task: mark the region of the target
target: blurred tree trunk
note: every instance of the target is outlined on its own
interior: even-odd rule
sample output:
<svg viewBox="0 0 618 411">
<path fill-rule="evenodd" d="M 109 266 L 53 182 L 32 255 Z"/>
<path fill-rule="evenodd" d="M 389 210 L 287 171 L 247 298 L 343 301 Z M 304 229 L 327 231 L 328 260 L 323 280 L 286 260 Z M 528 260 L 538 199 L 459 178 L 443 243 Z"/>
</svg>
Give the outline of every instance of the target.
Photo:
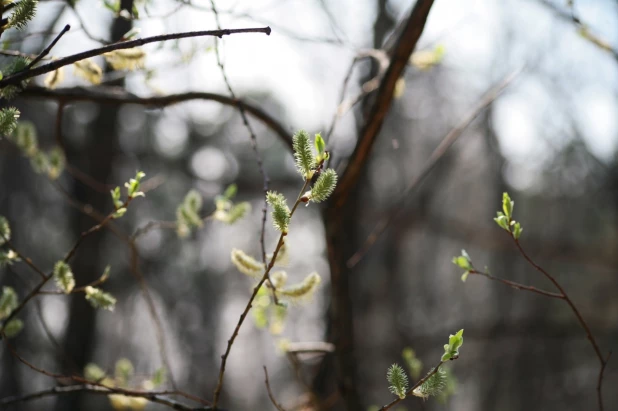
<svg viewBox="0 0 618 411">
<path fill-rule="evenodd" d="M 93 178 L 97 182 L 108 183 L 112 174 L 113 161 L 118 151 L 117 122 L 120 107 L 101 105 L 99 114 L 92 125 L 92 130 L 84 147 L 76 151 L 67 146 L 67 155 L 70 163 Z M 64 350 L 72 356 L 77 367 L 82 371 L 86 364 L 92 360 L 92 355 L 96 348 L 96 312 L 85 299 L 75 296 L 70 299 L 69 322 L 64 341 Z M 103 231 L 89 237 L 79 249 L 71 265 L 78 284 L 86 284 L 98 279 L 108 261 L 104 261 L 102 250 L 107 233 Z M 92 205 L 96 209 L 106 213 L 111 210 L 111 199 L 107 193 L 100 193 L 76 181 L 72 195 L 81 202 Z M 85 404 L 87 394 L 82 393 L 69 396 L 61 396 L 56 404 L 56 411 L 82 410 L 89 409 Z M 119 41 L 132 25 L 132 21 L 117 16 L 111 27 L 111 42 Z M 93 219 L 75 210 L 72 220 L 71 232 L 80 233 L 93 226 Z M 126 10 L 131 14 L 134 0 L 121 0 L 121 10 Z M 119 80 L 113 85 L 122 86 L 124 80 Z"/>
<path fill-rule="evenodd" d="M 351 271 L 346 265 L 347 259 L 357 251 L 360 246 L 358 230 L 358 217 L 361 210 L 361 197 L 359 188 L 366 182 L 366 173 L 363 172 L 356 187 L 352 190 L 347 201 L 342 207 L 338 207 L 331 201 L 325 209 L 323 216 L 325 228 L 331 279 L 331 302 L 329 314 L 328 340 L 334 343 L 336 347 L 335 358 L 335 366 L 337 382 L 337 387 L 347 410 L 353 411 L 365 409 L 360 398 L 357 385 L 357 359 L 354 354 L 354 299 L 355 293 L 351 290 L 350 277 Z M 395 22 L 387 10 L 386 0 L 377 0 L 378 9 L 374 26 L 374 48 L 382 48 L 386 34 L 393 28 Z M 330 374 L 326 370 L 329 365 L 325 365 L 318 376 L 316 389 L 324 395 L 325 381 L 320 381 Z M 361 79 L 363 83 L 376 75 L 378 67 L 373 62 L 368 78 Z M 361 114 L 358 122 L 359 130 L 366 121 L 365 115 Z M 362 106 L 366 107 L 365 101 Z"/>
</svg>

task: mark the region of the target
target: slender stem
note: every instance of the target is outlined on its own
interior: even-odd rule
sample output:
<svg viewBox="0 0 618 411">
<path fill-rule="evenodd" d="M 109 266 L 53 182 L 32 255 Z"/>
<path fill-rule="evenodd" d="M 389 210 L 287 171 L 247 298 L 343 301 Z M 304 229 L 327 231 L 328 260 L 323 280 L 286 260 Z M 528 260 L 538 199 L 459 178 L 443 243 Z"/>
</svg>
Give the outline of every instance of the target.
<svg viewBox="0 0 618 411">
<path fill-rule="evenodd" d="M 3 237 L 5 242 L 12 251 L 17 255 L 19 259 L 23 261 L 34 271 L 43 279 L 47 278 L 46 277 L 46 274 L 39 268 L 35 265 L 29 257 L 26 257 L 19 252 L 11 242 L 7 238 Z"/>
<path fill-rule="evenodd" d="M 577 318 L 580 324 L 585 331 L 588 339 L 592 346 L 599 361 L 601 367 L 599 373 L 597 385 L 597 392 L 598 406 L 600 411 L 604 410 L 602 395 L 602 382 L 603 376 L 609 357 L 605 358 L 602 353 L 595 338 L 586 322 L 578 309 L 566 292 L 557 280 L 550 274 L 531 259 L 525 251 L 518 240 L 510 233 L 513 240 L 520 253 L 531 266 L 541 273 L 554 284 L 555 287 L 562 293 L 563 297 Z"/>
<path fill-rule="evenodd" d="M 98 48 L 75 54 L 29 70 L 25 70 L 12 75 L 0 80 L 0 88 L 10 85 L 15 85 L 27 79 L 56 70 L 61 67 L 72 64 L 76 62 L 117 50 L 126 49 L 142 46 L 146 44 L 171 40 L 194 37 L 209 36 L 221 37 L 227 35 L 245 33 L 263 33 L 269 35 L 271 31 L 270 26 L 259 28 L 226 29 L 218 30 L 198 31 L 175 33 L 147 37 L 130 41 L 120 42 Z"/>
<path fill-rule="evenodd" d="M 240 316 L 239 320 L 235 327 L 231 336 L 228 340 L 225 353 L 220 357 L 222 358 L 217 384 L 214 392 L 213 407 L 215 410 L 221 393 L 226 364 L 232 347 L 243 323 L 248 313 L 252 307 L 252 304 L 258 292 L 267 279 L 276 261 L 279 252 L 284 242 L 284 238 L 287 233 L 281 233 L 272 257 L 262 277 L 254 288 L 252 293 L 243 311 Z M 301 202 L 301 198 L 310 182 L 306 180 L 290 213 L 290 219 Z"/>
<path fill-rule="evenodd" d="M 469 271 L 470 274 L 479 275 L 483 276 L 491 280 L 500 282 L 518 290 L 524 290 L 540 294 L 548 297 L 560 299 L 565 299 L 564 295 L 559 293 L 555 293 L 536 288 L 537 287 L 530 286 L 493 276 L 487 273 L 474 270 Z"/>
<path fill-rule="evenodd" d="M 52 42 L 27 66 L 26 70 L 30 69 L 36 64 L 49 54 L 51 50 L 65 33 L 69 31 L 71 27 L 67 24 L 56 36 Z"/>
</svg>

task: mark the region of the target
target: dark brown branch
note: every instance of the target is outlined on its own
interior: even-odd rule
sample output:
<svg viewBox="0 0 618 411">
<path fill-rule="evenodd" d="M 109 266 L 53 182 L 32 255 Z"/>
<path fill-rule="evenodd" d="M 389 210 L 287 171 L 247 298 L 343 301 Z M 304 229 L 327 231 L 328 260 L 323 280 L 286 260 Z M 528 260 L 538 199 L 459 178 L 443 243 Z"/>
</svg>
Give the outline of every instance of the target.
<svg viewBox="0 0 618 411">
<path fill-rule="evenodd" d="M 71 27 L 67 24 L 56 36 L 52 42 L 51 42 L 47 48 L 46 48 L 33 60 L 28 65 L 26 69 L 27 70 L 31 69 L 36 64 L 49 54 L 51 50 L 65 33 L 69 31 Z"/>
<path fill-rule="evenodd" d="M 128 41 L 116 43 L 98 48 L 75 54 L 29 70 L 20 72 L 0 80 L 0 88 L 10 85 L 16 85 L 27 79 L 56 70 L 64 66 L 72 64 L 76 62 L 117 50 L 126 49 L 142 46 L 146 44 L 193 37 L 210 36 L 220 37 L 227 35 L 246 33 L 263 33 L 269 35 L 271 31 L 270 27 L 264 27 L 260 28 L 227 29 L 219 30 L 197 31 L 166 34 L 154 36 Z"/>
<path fill-rule="evenodd" d="M 418 0 L 412 10 L 410 15 L 391 55 L 391 61 L 378 90 L 367 120 L 361 131 L 358 143 L 338 184 L 332 196 L 332 202 L 338 209 L 345 203 L 352 189 L 354 188 L 379 132 L 384 122 L 386 115 L 390 108 L 392 101 L 396 83 L 403 73 L 410 57 L 423 31 L 430 10 L 433 4 L 433 0 Z"/>
<path fill-rule="evenodd" d="M 396 203 L 400 204 L 404 202 L 409 194 L 421 184 L 448 150 L 457 140 L 468 126 L 488 107 L 493 103 L 500 94 L 516 77 L 520 73 L 520 69 L 507 76 L 496 85 L 490 88 L 483 96 L 474 108 L 465 116 L 463 120 L 444 137 L 440 143 L 432 153 L 427 161 L 423 166 L 419 174 L 413 179 L 400 196 L 399 200 Z M 359 250 L 347 260 L 347 266 L 351 268 L 358 264 L 387 228 L 402 213 L 403 207 L 397 212 L 390 212 L 378 222 Z"/>
<path fill-rule="evenodd" d="M 231 349 L 242 325 L 252 306 L 252 304 L 257 294 L 261 287 L 269 277 L 270 272 L 274 266 L 279 252 L 283 246 L 286 233 L 281 233 L 272 257 L 262 277 L 258 283 L 254 288 L 252 293 L 236 325 L 230 338 L 228 339 L 225 353 L 220 357 L 222 358 L 217 384 L 214 392 L 213 407 L 215 410 L 221 393 L 226 365 Z M 292 217 L 301 202 L 301 199 L 306 189 L 310 182 L 306 180 L 290 213 L 290 218 Z"/>
<path fill-rule="evenodd" d="M 543 295 L 548 297 L 560 299 L 565 299 L 564 295 L 559 293 L 555 293 L 544 290 L 531 286 L 529 286 L 515 282 L 509 280 L 496 277 L 487 273 L 475 270 L 470 270 L 469 272 L 470 274 L 483 276 L 491 280 L 500 282 L 509 286 L 515 289 L 528 291 Z"/>
<path fill-rule="evenodd" d="M 28 87 L 18 96 L 25 98 L 47 98 L 68 103 L 87 101 L 105 104 L 137 104 L 152 107 L 164 107 L 194 100 L 201 100 L 214 101 L 228 106 L 239 107 L 259 120 L 266 126 L 274 131 L 277 135 L 290 150 L 292 149 L 292 139 L 286 128 L 279 123 L 276 119 L 257 106 L 239 99 L 214 93 L 202 92 L 192 92 L 149 97 L 139 97 L 120 88 L 112 87 L 86 88 L 79 87 L 51 90 L 40 87 Z"/>
<path fill-rule="evenodd" d="M 278 404 L 271 390 L 268 374 L 266 366 L 263 366 L 265 377 L 265 384 L 267 389 L 268 395 L 272 403 L 276 408 L 279 411 L 287 411 L 279 404 Z"/>
</svg>

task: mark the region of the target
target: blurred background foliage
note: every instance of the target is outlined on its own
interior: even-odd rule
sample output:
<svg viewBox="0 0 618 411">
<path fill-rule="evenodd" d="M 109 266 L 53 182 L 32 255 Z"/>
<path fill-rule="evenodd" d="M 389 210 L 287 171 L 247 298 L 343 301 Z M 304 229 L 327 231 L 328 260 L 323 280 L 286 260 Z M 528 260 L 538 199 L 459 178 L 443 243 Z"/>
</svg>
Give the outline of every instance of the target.
<svg viewBox="0 0 618 411">
<path fill-rule="evenodd" d="M 438 362 L 447 335 L 464 327 L 467 336 L 461 357 L 450 369 L 458 381 L 447 401 L 407 400 L 398 409 L 455 410 L 594 410 L 598 362 L 567 305 L 472 276 L 464 285 L 451 259 L 465 247 L 479 267 L 487 265 L 495 275 L 538 286 L 549 285 L 521 259 L 507 237 L 492 221 L 504 190 L 511 193 L 527 250 L 568 289 L 605 351 L 618 343 L 618 57 L 618 6 L 614 0 L 575 0 L 574 9 L 587 30 L 607 42 L 609 51 L 582 35 L 565 0 L 438 0 L 434 6 L 417 50 L 427 51 L 436 64 L 409 66 L 344 219 L 345 260 L 359 249 L 380 218 L 397 212 L 397 217 L 359 263 L 347 271 L 354 346 L 356 391 L 364 410 L 390 400 L 384 373 L 393 361 L 410 365 L 410 347 L 427 368 Z M 214 198 L 233 182 L 238 185 L 238 201 L 250 201 L 253 212 L 232 227 L 212 221 L 183 240 L 172 230 L 153 230 L 138 239 L 140 266 L 162 322 L 172 373 L 182 390 L 210 399 L 224 346 L 250 293 L 251 282 L 237 272 L 228 258 L 233 247 L 258 256 L 263 198 L 262 181 L 247 131 L 235 107 L 195 100 L 164 108 L 65 101 L 60 132 L 56 127 L 59 100 L 25 92 L 15 102 L 24 119 L 35 123 L 41 147 L 52 147 L 61 133 L 68 166 L 56 183 L 34 173 L 28 161 L 7 140 L 0 140 L 0 214 L 10 219 L 15 244 L 42 267 L 51 267 L 94 220 L 73 206 L 69 198 L 104 214 L 111 210 L 109 190 L 142 170 L 152 180 L 145 199 L 137 200 L 117 225 L 129 234 L 152 220 L 174 220 L 176 208 L 191 188 L 205 196 L 205 213 L 215 211 Z M 271 25 L 272 35 L 231 36 L 218 42 L 226 71 L 236 94 L 278 119 L 290 134 L 299 128 L 326 133 L 337 110 L 344 77 L 359 50 L 381 48 L 413 4 L 398 0 L 296 0 L 278 1 L 217 1 L 221 25 L 226 28 Z M 136 278 L 131 274 L 128 247 L 107 229 L 87 239 L 72 264 L 81 284 L 94 281 L 109 263 L 112 274 L 105 288 L 119 300 L 113 312 L 93 310 L 83 299 L 46 294 L 21 314 L 26 326 L 14 342 L 22 354 L 43 368 L 77 374 L 91 361 L 111 374 L 118 359 L 130 359 L 137 380 L 149 378 L 162 366 L 157 334 Z M 229 359 L 222 405 L 231 410 L 272 409 L 263 382 L 262 365 L 267 365 L 276 398 L 290 409 L 306 396 L 306 386 L 314 387 L 328 408 L 345 409 L 337 395 L 333 354 L 289 360 L 280 348 L 291 342 L 327 341 L 330 330 L 328 315 L 331 298 L 325 229 L 319 207 L 313 205 L 295 216 L 289 235 L 290 265 L 287 272 L 295 283 L 315 269 L 322 275 L 323 285 L 311 303 L 291 307 L 283 329 L 276 336 L 248 321 L 242 330 Z M 117 40 L 132 27 L 141 28 L 140 36 L 217 27 L 210 1 L 136 0 L 139 20 L 114 17 L 115 2 L 45 0 L 27 30 L 3 33 L 3 48 L 37 54 L 67 22 L 73 27 L 51 53 L 60 57 L 101 45 L 97 40 Z M 199 38 L 148 45 L 145 67 L 129 74 L 107 71 L 101 87 L 122 87 L 142 97 L 198 90 L 228 95 L 216 58 L 213 39 Z M 401 194 L 446 133 L 458 124 L 486 89 L 523 64 L 527 68 L 466 131 L 419 188 L 404 198 Z M 251 119 L 272 188 L 293 199 L 300 185 L 289 150 L 271 129 Z M 2 397 L 48 388 L 54 381 L 21 365 L 3 345 L 0 349 L 0 393 Z M 327 144 L 340 171 L 354 147 L 365 103 L 340 118 Z M 111 404 L 105 397 L 76 394 L 13 405 L 10 410 L 107 410 Z M 35 282 L 24 265 L 0 269 L 0 284 L 13 286 L 22 297 Z M 604 382 L 606 410 L 618 408 L 618 365 L 610 362 Z M 376 67 L 364 61 L 353 72 L 345 98 L 355 97 Z M 69 73 L 58 90 L 89 85 Z M 268 223 L 265 244 L 270 251 L 278 236 Z"/>
</svg>

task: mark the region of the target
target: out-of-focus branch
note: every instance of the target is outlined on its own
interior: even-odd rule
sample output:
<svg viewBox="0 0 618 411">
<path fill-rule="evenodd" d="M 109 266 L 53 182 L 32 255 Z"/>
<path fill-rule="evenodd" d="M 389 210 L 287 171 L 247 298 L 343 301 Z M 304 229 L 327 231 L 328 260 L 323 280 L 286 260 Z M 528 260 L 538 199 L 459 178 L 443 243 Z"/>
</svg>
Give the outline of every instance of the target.
<svg viewBox="0 0 618 411">
<path fill-rule="evenodd" d="M 390 64 L 383 78 L 365 124 L 361 131 L 358 143 L 338 184 L 332 196 L 332 203 L 339 208 L 345 203 L 351 191 L 355 186 L 385 119 L 391 105 L 396 83 L 403 73 L 410 57 L 424 29 L 429 12 L 433 4 L 433 0 L 418 0 L 415 5 L 390 56 Z"/>
<path fill-rule="evenodd" d="M 263 27 L 259 28 L 253 28 L 231 29 L 200 31 L 174 33 L 154 36 L 128 41 L 120 42 L 68 56 L 39 67 L 19 72 L 0 80 L 0 88 L 10 85 L 18 85 L 24 80 L 50 72 L 85 59 L 98 56 L 112 51 L 137 47 L 142 46 L 146 44 L 178 39 L 207 36 L 221 37 L 227 35 L 246 33 L 263 33 L 269 35 L 271 31 L 270 27 Z"/>
<path fill-rule="evenodd" d="M 130 93 L 119 87 L 107 87 L 89 88 L 77 87 L 52 90 L 40 87 L 28 87 L 18 96 L 22 98 L 43 98 L 52 99 L 66 104 L 84 101 L 94 102 L 104 104 L 135 104 L 152 107 L 165 107 L 193 100 L 215 101 L 228 106 L 241 107 L 248 113 L 259 120 L 274 132 L 291 151 L 292 143 L 291 135 L 280 122 L 257 106 L 239 99 L 215 93 L 201 92 L 189 92 L 162 96 L 140 97 Z"/>
<path fill-rule="evenodd" d="M 268 395 L 272 403 L 276 408 L 279 411 L 286 411 L 276 400 L 273 394 L 270 386 L 268 374 L 266 366 L 263 366 L 265 377 L 265 384 L 267 389 Z"/>
<path fill-rule="evenodd" d="M 465 116 L 463 120 L 444 137 L 440 143 L 432 153 L 418 175 L 413 179 L 400 196 L 399 200 L 396 203 L 400 204 L 404 202 L 409 194 L 421 184 L 448 150 L 457 140 L 463 132 L 485 109 L 491 105 L 500 94 L 516 77 L 520 73 L 520 69 L 507 76 L 496 85 L 489 89 L 473 109 Z M 354 267 L 363 258 L 380 236 L 395 219 L 400 216 L 403 208 L 399 208 L 398 212 L 390 212 L 379 221 L 365 241 L 361 248 L 348 259 L 347 266 L 350 268 Z"/>
<path fill-rule="evenodd" d="M 610 43 L 594 34 L 590 32 L 588 26 L 581 21 L 574 9 L 574 5 L 571 3 L 568 11 L 562 9 L 555 4 L 546 0 L 541 0 L 541 3 L 553 12 L 557 16 L 565 20 L 570 21 L 577 26 L 580 35 L 600 49 L 610 53 L 618 62 L 618 51 Z"/>
</svg>

